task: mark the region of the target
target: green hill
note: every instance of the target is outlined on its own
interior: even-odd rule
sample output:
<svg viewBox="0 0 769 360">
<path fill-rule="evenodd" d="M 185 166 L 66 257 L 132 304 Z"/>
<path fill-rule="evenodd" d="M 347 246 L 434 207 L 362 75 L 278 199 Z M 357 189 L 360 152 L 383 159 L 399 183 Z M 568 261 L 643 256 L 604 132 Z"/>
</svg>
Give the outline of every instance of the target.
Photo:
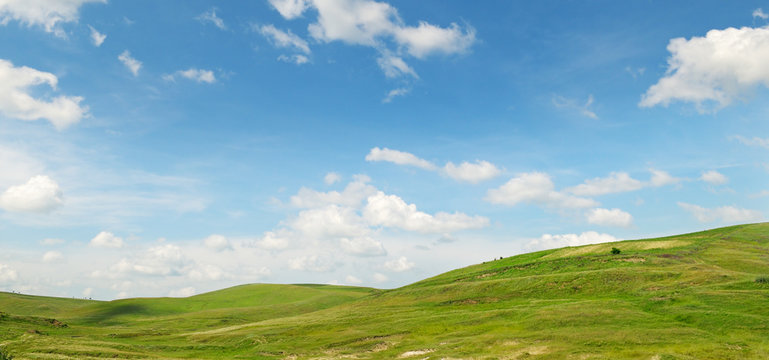
<svg viewBox="0 0 769 360">
<path fill-rule="evenodd" d="M 536 252 L 469 266 L 393 290 L 317 285 L 246 285 L 181 299 L 132 299 L 104 302 L 0 294 L 0 342 L 3 350 L 18 359 L 175 358 L 227 359 L 236 358 L 294 359 L 299 358 L 513 359 L 524 358 L 563 359 L 769 359 L 769 224 L 752 224 L 664 238 L 611 243 Z M 620 254 L 611 254 L 614 247 L 621 250 Z"/>
</svg>

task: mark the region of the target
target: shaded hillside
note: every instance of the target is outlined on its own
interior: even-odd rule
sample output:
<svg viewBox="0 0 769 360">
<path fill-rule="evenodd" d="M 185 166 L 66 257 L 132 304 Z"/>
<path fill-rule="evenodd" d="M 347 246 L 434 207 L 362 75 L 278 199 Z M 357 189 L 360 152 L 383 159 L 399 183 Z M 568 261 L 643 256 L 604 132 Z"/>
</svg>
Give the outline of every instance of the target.
<svg viewBox="0 0 769 360">
<path fill-rule="evenodd" d="M 132 299 L 64 308 L 57 316 L 70 326 L 49 328 L 19 319 L 4 319 L 0 325 L 14 324 L 14 331 L 4 331 L 0 342 L 18 358 L 90 358 L 109 357 L 136 358 L 427 358 L 660 359 L 769 359 L 769 223 L 724 228 L 672 237 L 565 248 L 515 256 L 456 270 L 397 289 L 385 291 L 349 287 L 256 285 L 233 288 L 183 299 Z M 24 332 L 43 327 L 46 334 Z M 3 296 L 0 301 L 3 306 L 13 302 Z M 621 254 L 611 254 L 612 247 L 620 248 Z"/>
</svg>

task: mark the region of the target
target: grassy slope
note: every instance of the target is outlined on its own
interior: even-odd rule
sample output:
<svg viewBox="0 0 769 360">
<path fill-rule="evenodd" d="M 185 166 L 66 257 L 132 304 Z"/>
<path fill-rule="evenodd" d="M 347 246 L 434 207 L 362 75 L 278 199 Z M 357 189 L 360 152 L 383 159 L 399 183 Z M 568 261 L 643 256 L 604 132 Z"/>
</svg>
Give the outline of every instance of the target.
<svg viewBox="0 0 769 360">
<path fill-rule="evenodd" d="M 135 299 L 89 304 L 63 302 L 58 316 L 71 326 L 61 329 L 23 320 L 0 320 L 0 329 L 13 322 L 15 331 L 3 331 L 0 340 L 17 358 L 108 357 L 141 358 L 335 358 L 465 358 L 640 359 L 718 359 L 769 358 L 769 285 L 754 281 L 769 274 L 769 223 L 731 227 L 673 237 L 566 248 L 521 255 L 455 270 L 402 288 L 386 291 L 339 287 L 307 287 L 268 285 L 238 287 L 184 299 Z M 13 312 L 2 307 L 14 302 L 0 296 L 0 311 Z M 41 328 L 44 334 L 22 333 L 22 329 Z M 621 255 L 610 255 L 612 246 L 622 250 Z M 19 308 L 33 309 L 30 303 Z"/>
</svg>

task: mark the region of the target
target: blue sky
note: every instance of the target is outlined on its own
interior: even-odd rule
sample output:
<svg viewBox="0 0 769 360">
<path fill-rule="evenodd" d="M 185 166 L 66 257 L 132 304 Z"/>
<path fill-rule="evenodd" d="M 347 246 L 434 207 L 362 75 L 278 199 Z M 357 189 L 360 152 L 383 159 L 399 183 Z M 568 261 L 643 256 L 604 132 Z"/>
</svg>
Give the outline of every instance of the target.
<svg viewBox="0 0 769 360">
<path fill-rule="evenodd" d="M 681 233 L 740 223 L 764 221 L 769 213 L 769 101 L 769 3 L 749 1 L 726 5 L 721 1 L 616 3 L 608 1 L 468 2 L 337 0 L 265 0 L 246 3 L 199 1 L 0 0 L 0 289 L 37 294 L 108 299 L 139 296 L 184 296 L 244 283 L 335 283 L 386 288 L 399 286 L 461 266 L 540 249 Z"/>
</svg>

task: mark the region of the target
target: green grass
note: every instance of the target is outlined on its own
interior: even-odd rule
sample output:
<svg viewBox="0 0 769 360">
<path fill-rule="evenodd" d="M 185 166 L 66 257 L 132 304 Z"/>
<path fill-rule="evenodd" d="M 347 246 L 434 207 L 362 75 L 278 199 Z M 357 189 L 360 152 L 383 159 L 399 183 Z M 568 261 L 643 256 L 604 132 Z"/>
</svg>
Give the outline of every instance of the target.
<svg viewBox="0 0 769 360">
<path fill-rule="evenodd" d="M 105 302 L 0 294 L 0 349 L 16 359 L 179 358 L 212 359 L 319 359 L 342 358 L 365 359 L 444 359 L 766 359 L 769 353 L 769 224 L 750 224 L 670 237 L 565 248 L 520 255 L 462 268 L 392 290 L 320 285 L 246 285 L 186 298 L 129 299 Z M 621 249 L 620 254 L 612 254 L 612 248 Z"/>
</svg>

